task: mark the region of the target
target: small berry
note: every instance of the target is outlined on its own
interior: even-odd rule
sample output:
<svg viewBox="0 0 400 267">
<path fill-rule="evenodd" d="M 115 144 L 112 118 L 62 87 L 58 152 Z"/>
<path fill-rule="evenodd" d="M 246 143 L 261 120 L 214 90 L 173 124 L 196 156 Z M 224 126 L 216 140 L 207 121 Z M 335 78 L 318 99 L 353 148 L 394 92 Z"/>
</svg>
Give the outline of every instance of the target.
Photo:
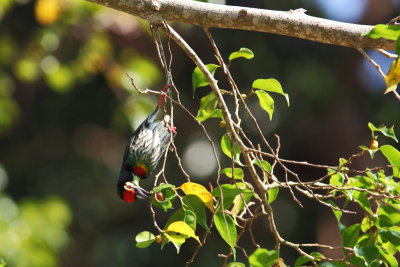
<svg viewBox="0 0 400 267">
<path fill-rule="evenodd" d="M 157 243 L 161 243 L 162 242 L 162 238 L 161 235 L 158 235 L 156 236 L 154 241 Z"/>
<path fill-rule="evenodd" d="M 222 129 L 223 128 L 226 126 L 226 122 L 223 120 L 222 119 L 219 123 L 219 125 Z"/>
<path fill-rule="evenodd" d="M 373 139 L 370 144 L 370 149 L 378 149 L 379 148 L 379 144 L 377 140 L 375 139 Z"/>
<path fill-rule="evenodd" d="M 159 201 L 163 201 L 164 199 L 163 193 L 161 192 L 157 192 L 155 195 L 156 199 Z"/>
</svg>

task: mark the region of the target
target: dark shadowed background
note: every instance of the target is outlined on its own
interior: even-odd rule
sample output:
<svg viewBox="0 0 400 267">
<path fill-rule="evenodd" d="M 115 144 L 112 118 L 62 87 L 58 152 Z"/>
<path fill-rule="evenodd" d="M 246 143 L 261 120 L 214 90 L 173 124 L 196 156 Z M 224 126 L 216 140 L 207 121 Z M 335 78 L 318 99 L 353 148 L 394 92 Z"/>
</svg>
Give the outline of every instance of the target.
<svg viewBox="0 0 400 267">
<path fill-rule="evenodd" d="M 126 14 L 78 0 L 0 0 L 0 254 L 10 266 L 181 266 L 191 255 L 196 244 L 193 240 L 184 245 L 179 256 L 171 244 L 162 249 L 156 243 L 146 249 L 135 248 L 134 236 L 142 230 L 154 231 L 148 203 L 144 201 L 128 204 L 121 202 L 116 193 L 115 185 L 125 145 L 130 134 L 155 106 L 157 96 L 136 94 L 125 73 L 129 73 L 140 87 L 160 90 L 165 83 L 150 34 L 147 22 Z M 266 113 L 257 106 L 257 99 L 250 99 L 265 136 L 274 143 L 274 132 L 281 137 L 281 154 L 283 158 L 335 165 L 340 157 L 347 157 L 358 150 L 358 145 L 369 143 L 370 135 L 367 123 L 394 125 L 399 130 L 399 104 L 392 95 L 384 95 L 385 85 L 374 68 L 353 49 L 334 46 L 269 34 L 230 30 L 210 29 L 224 57 L 242 47 L 250 48 L 256 56 L 251 60 L 237 60 L 232 65 L 232 73 L 242 91 L 248 93 L 254 80 L 260 78 L 277 78 L 290 96 L 291 104 L 288 109 L 283 98 L 276 98 L 274 119 L 270 122 Z M 225 4 L 280 10 L 304 8 L 309 15 L 362 24 L 386 23 L 400 12 L 399 0 L 335 0 L 231 1 Z M 303 209 L 297 206 L 286 192 L 282 192 L 274 205 L 278 229 L 286 239 L 297 242 L 321 242 L 336 246 L 339 241 L 336 221 L 330 211 L 313 202 L 300 198 L 304 205 Z M 178 133 L 175 141 L 184 166 L 196 182 L 206 185 L 216 177 L 216 165 L 207 141 L 200 128 L 180 108 L 175 108 L 174 118 Z M 173 77 L 184 103 L 192 113 L 196 114 L 200 98 L 209 92 L 209 87 L 199 88 L 193 99 L 191 77 L 194 66 L 175 44 L 171 44 Z M 210 45 L 201 29 L 189 25 L 171 24 L 198 53 L 205 63 L 216 63 Z M 192 266 L 218 266 L 222 261 L 216 254 L 228 252 L 228 247 L 214 231 Z M 171 153 L 166 168 L 168 182 L 179 185 L 186 180 L 178 170 L 176 161 Z M 255 224 L 257 239 L 264 247 L 273 248 L 272 238 L 263 220 Z M 204 123 L 217 145 L 223 132 L 215 119 Z M 302 168 L 295 168 L 304 180 L 316 178 L 324 173 Z M 390 62 L 374 51 L 367 51 L 387 72 Z M 293 250 L 283 249 L 281 255 L 289 265 L 297 257 Z M 229 88 L 224 77 L 217 73 L 221 88 Z M 245 121 L 243 125 L 250 134 L 256 129 Z M 149 190 L 153 183 L 151 178 L 142 185 Z M 158 211 L 160 226 L 165 220 L 165 215 Z M 222 152 L 220 156 L 223 165 L 229 164 Z M 368 163 L 359 161 L 357 165 L 361 167 Z M 258 140 L 254 131 L 254 144 Z"/>
</svg>

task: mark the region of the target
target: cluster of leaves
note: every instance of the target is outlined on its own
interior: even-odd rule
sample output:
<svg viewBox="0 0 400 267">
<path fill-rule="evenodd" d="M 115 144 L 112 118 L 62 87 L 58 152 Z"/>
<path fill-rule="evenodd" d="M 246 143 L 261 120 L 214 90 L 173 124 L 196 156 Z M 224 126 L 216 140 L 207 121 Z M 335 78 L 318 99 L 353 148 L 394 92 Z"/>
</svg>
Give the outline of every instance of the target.
<svg viewBox="0 0 400 267">
<path fill-rule="evenodd" d="M 398 56 L 392 63 L 388 72 L 386 75 L 385 80 L 387 87 L 385 93 L 391 92 L 397 89 L 397 87 L 400 82 L 400 66 L 399 62 L 400 50 L 400 25 L 394 25 L 378 24 L 369 32 L 366 35 L 374 39 L 384 38 L 396 41 L 396 53 Z"/>
<path fill-rule="evenodd" d="M 253 82 L 251 87 L 252 89 L 248 95 L 241 95 L 245 99 L 254 94 L 258 97 L 259 103 L 262 109 L 268 113 L 270 119 L 271 121 L 274 113 L 274 100 L 269 93 L 270 92 L 279 94 L 285 97 L 285 98 L 289 106 L 289 96 L 284 92 L 280 83 L 275 79 L 269 78 L 267 79 L 257 79 Z M 214 93 L 210 92 L 200 100 L 200 106 L 197 114 L 196 119 L 202 122 L 210 118 L 223 118 L 221 110 L 217 108 L 217 99 Z M 198 67 L 196 67 L 192 75 L 192 79 L 193 95 L 197 88 L 209 85 L 207 79 Z M 254 58 L 254 54 L 249 48 L 241 48 L 240 50 L 230 54 L 229 59 L 229 66 L 233 60 L 240 58 L 250 59 Z M 214 64 L 207 64 L 206 66 L 212 75 L 214 75 L 217 69 L 221 67 L 221 66 Z M 230 92 L 221 89 L 221 93 L 229 94 Z"/>
<path fill-rule="evenodd" d="M 393 171 L 393 175 L 386 175 L 383 168 L 375 173 L 367 169 L 363 175 L 350 176 L 348 167 L 349 161 L 345 159 L 340 159 L 338 168 L 327 170 L 330 177 L 330 184 L 333 189 L 329 192 L 333 198 L 344 198 L 344 204 L 340 207 L 332 201 L 329 202 L 333 206 L 332 210 L 337 220 L 339 229 L 341 234 L 344 257 L 342 261 L 330 262 L 328 266 L 347 266 L 346 263 L 356 266 L 368 267 L 371 266 L 385 266 L 398 267 L 398 262 L 395 255 L 400 249 L 400 218 L 399 214 L 400 208 L 400 202 L 398 197 L 400 193 L 400 184 L 398 183 L 400 162 L 400 152 L 394 147 L 389 145 L 379 146 L 377 142 L 372 142 L 370 147 L 360 146 L 361 150 L 360 154 L 368 151 L 373 159 L 376 152 L 381 152 L 384 157 L 389 161 Z M 351 201 L 358 204 L 364 213 L 362 220 L 358 223 L 350 225 L 345 225 L 342 221 L 343 213 Z M 384 126 L 377 127 L 370 123 L 368 123 L 372 133 L 373 141 L 376 141 L 378 132 L 398 142 L 392 126 L 390 129 Z M 310 261 L 305 257 L 300 257 L 296 262 L 295 266 L 299 266 Z M 313 256 L 319 261 L 323 261 L 324 257 L 321 253 L 314 252 Z"/>
</svg>

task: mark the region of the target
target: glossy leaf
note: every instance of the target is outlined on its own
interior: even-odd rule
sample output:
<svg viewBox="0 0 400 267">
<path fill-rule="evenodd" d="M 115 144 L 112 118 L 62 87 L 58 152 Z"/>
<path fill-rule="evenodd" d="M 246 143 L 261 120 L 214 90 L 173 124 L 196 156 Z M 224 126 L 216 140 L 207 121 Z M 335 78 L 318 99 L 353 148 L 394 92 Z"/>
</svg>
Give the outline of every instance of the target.
<svg viewBox="0 0 400 267">
<path fill-rule="evenodd" d="M 278 80 L 271 78 L 269 79 L 258 79 L 253 82 L 252 87 L 252 88 L 259 89 L 270 92 L 272 92 L 280 94 L 285 97 L 285 98 L 289 107 L 290 104 L 289 99 L 289 95 L 285 93 L 284 92 L 281 85 Z"/>
<path fill-rule="evenodd" d="M 301 266 L 308 262 L 310 262 L 310 259 L 305 256 L 299 256 L 295 262 L 294 266 Z M 319 260 L 324 259 L 324 255 L 318 252 L 312 252 L 309 254 L 315 258 L 315 261 L 321 261 Z"/>
<path fill-rule="evenodd" d="M 262 160 L 260 161 L 255 159 L 252 163 L 257 166 L 260 167 L 263 172 L 265 172 L 270 173 L 271 171 L 271 166 L 269 162 L 264 160 Z"/>
<path fill-rule="evenodd" d="M 213 218 L 214 218 L 214 223 L 218 231 L 221 236 L 230 247 L 233 248 L 235 247 L 237 239 L 237 232 L 233 218 L 229 215 L 224 213 L 225 212 L 216 212 Z"/>
<path fill-rule="evenodd" d="M 268 197 L 268 203 L 270 204 L 275 201 L 278 195 L 279 191 L 279 187 L 275 187 L 277 188 L 272 188 L 267 191 Z"/>
<path fill-rule="evenodd" d="M 393 255 L 386 252 L 379 246 L 376 246 L 376 248 L 380 254 L 384 259 L 386 263 L 388 263 L 390 267 L 398 267 L 398 263 L 397 259 Z"/>
<path fill-rule="evenodd" d="M 373 213 L 371 209 L 370 203 L 366 195 L 366 193 L 358 191 L 354 191 L 353 193 L 353 197 L 356 202 L 366 211 L 370 214 L 373 215 Z"/>
<path fill-rule="evenodd" d="M 198 121 L 202 122 L 208 119 L 209 118 L 214 118 L 219 117 L 217 118 L 222 118 L 222 112 L 221 110 L 216 108 L 217 106 L 217 99 L 214 93 L 211 91 L 210 93 L 200 99 L 200 105 L 196 118 Z"/>
<path fill-rule="evenodd" d="M 147 231 L 144 231 L 136 235 L 135 239 L 137 243 L 136 242 L 136 247 L 141 248 L 145 248 L 152 244 L 154 242 L 155 238 L 155 237 L 152 233 Z"/>
<path fill-rule="evenodd" d="M 185 243 L 187 237 L 179 234 L 175 234 L 170 232 L 168 233 L 163 233 L 164 237 L 164 238 L 168 239 L 168 241 L 172 242 L 177 250 L 177 254 L 178 253 L 180 252 L 180 248 L 183 243 Z"/>
<path fill-rule="evenodd" d="M 362 247 L 356 246 L 354 250 L 356 256 L 361 258 L 369 265 L 377 261 L 380 256 L 380 254 L 377 248 L 372 246 Z"/>
<path fill-rule="evenodd" d="M 381 152 L 382 152 L 389 162 L 393 167 L 393 176 L 400 178 L 400 152 L 395 148 L 389 145 L 384 145 L 379 148 Z"/>
<path fill-rule="evenodd" d="M 222 152 L 230 158 L 234 158 L 232 159 L 238 164 L 242 166 L 244 165 L 240 162 L 240 156 L 241 152 L 239 146 L 231 141 L 231 140 L 227 134 L 225 134 L 222 136 L 221 143 L 221 148 Z"/>
<path fill-rule="evenodd" d="M 384 125 L 377 127 L 370 122 L 368 124 L 369 129 L 370 128 L 373 133 L 375 132 L 379 132 L 383 134 L 383 135 L 388 137 L 391 138 L 397 142 L 398 142 L 398 140 L 395 135 L 394 128 L 394 126 L 393 126 L 389 128 Z"/>
<path fill-rule="evenodd" d="M 343 231 L 342 236 L 342 240 L 343 246 L 347 247 L 351 247 L 351 248 L 355 246 L 358 240 L 360 233 L 360 224 L 355 224 L 348 227 Z"/>
<path fill-rule="evenodd" d="M 380 230 L 379 232 L 380 236 L 382 236 L 383 239 L 390 242 L 397 247 L 400 248 L 400 227 L 395 226 L 387 229 Z"/>
<path fill-rule="evenodd" d="M 209 85 L 209 83 L 206 78 L 202 71 L 197 67 L 196 67 L 193 72 L 192 75 L 192 79 L 193 95 L 194 95 L 196 88 L 205 86 Z M 212 75 L 214 75 L 216 70 L 219 66 L 214 64 L 207 64 L 206 67 Z"/>
<path fill-rule="evenodd" d="M 379 24 L 375 26 L 374 27 L 371 31 L 364 35 L 371 37 L 370 38 L 376 39 L 380 38 L 384 38 L 392 40 L 396 40 L 399 38 L 400 34 L 400 25 L 393 25 Z"/>
<path fill-rule="evenodd" d="M 235 219 L 236 220 L 235 216 L 241 212 L 245 207 L 245 202 L 246 204 L 249 202 L 253 195 L 253 193 L 244 193 L 237 195 L 233 200 L 233 205 L 231 210 L 231 214 Z M 248 187 L 252 186 L 246 183 L 236 183 L 237 186 L 242 189 L 247 189 L 251 190 L 252 188 L 251 189 Z"/>
<path fill-rule="evenodd" d="M 222 191 L 222 196 L 223 198 L 228 197 L 234 197 L 241 193 L 248 193 L 252 194 L 253 193 L 251 190 L 243 188 L 239 188 L 235 185 L 227 184 L 223 184 L 223 185 L 216 187 L 212 192 L 212 196 L 217 197 L 217 198 L 221 197 L 221 193 Z"/>
<path fill-rule="evenodd" d="M 342 262 L 335 261 L 333 262 L 324 262 L 319 265 L 321 267 L 344 267 L 348 266 L 346 264 Z"/>
<path fill-rule="evenodd" d="M 255 93 L 257 96 L 258 97 L 261 108 L 267 112 L 269 116 L 269 119 L 272 120 L 272 118 L 274 111 L 274 101 L 272 97 L 267 93 L 264 91 L 260 90 L 256 90 Z"/>
<path fill-rule="evenodd" d="M 257 248 L 249 257 L 249 262 L 250 266 L 255 267 L 262 267 L 273 266 L 274 263 L 278 261 L 279 255 L 279 253 L 275 250 L 268 250 L 264 248 Z"/>
<path fill-rule="evenodd" d="M 254 58 L 254 54 L 250 49 L 246 48 L 240 48 L 240 50 L 235 52 L 231 53 L 229 57 L 229 61 L 232 61 L 233 59 L 240 58 L 250 59 Z"/>
<path fill-rule="evenodd" d="M 396 90 L 398 85 L 400 82 L 400 61 L 398 60 L 394 60 L 391 65 L 389 70 L 385 77 L 386 87 L 385 94 Z"/>
<path fill-rule="evenodd" d="M 168 227 L 164 230 L 168 233 L 171 232 L 177 233 L 191 237 L 198 241 L 201 246 L 201 243 L 198 236 L 195 233 L 193 229 L 188 224 L 183 221 L 176 221 L 167 226 Z"/>
<path fill-rule="evenodd" d="M 171 184 L 161 184 L 155 188 L 151 191 L 152 195 L 151 200 L 153 205 L 165 211 L 165 212 L 172 208 L 175 200 L 177 196 L 177 194 L 175 190 L 175 186 Z M 157 192 L 161 192 L 163 195 L 163 200 L 160 201 L 155 197 Z"/>
<path fill-rule="evenodd" d="M 168 219 L 165 225 L 164 229 L 165 229 L 172 223 L 176 221 L 183 221 L 187 224 L 194 230 L 196 230 L 196 221 L 197 221 L 196 217 L 197 217 L 195 213 L 192 210 L 188 209 L 180 208 L 171 215 Z"/>
<path fill-rule="evenodd" d="M 244 173 L 242 169 L 240 168 L 233 168 L 235 169 L 229 168 L 225 168 L 220 172 L 226 175 L 227 177 L 237 179 L 243 179 L 244 177 Z"/>
<path fill-rule="evenodd" d="M 205 205 L 199 197 L 195 195 L 188 195 L 182 198 L 183 205 L 183 209 L 192 211 L 195 214 L 196 218 L 196 222 L 209 232 L 208 224 L 207 226 L 207 221 L 205 209 Z"/>
<path fill-rule="evenodd" d="M 187 182 L 187 183 L 182 184 L 180 188 L 186 195 L 195 195 L 201 199 L 206 207 L 210 209 L 213 213 L 214 211 L 212 195 L 205 187 L 199 184 L 191 182 Z"/>
</svg>

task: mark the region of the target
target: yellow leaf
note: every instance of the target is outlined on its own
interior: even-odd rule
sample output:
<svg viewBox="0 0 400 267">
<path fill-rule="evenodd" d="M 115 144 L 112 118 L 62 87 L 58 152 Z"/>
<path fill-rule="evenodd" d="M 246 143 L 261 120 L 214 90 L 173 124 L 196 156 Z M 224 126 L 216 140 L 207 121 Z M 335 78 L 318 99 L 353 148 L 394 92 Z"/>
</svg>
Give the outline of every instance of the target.
<svg viewBox="0 0 400 267">
<path fill-rule="evenodd" d="M 385 93 L 385 94 L 390 92 L 396 90 L 398 83 L 400 83 L 400 65 L 399 60 L 395 60 L 391 65 L 391 66 L 385 78 L 385 80 L 387 87 Z"/>
<path fill-rule="evenodd" d="M 180 188 L 187 195 L 195 195 L 201 199 L 206 207 L 210 209 L 213 213 L 214 211 L 212 195 L 205 187 L 199 184 L 190 182 L 186 183 L 182 184 Z"/>
<path fill-rule="evenodd" d="M 200 246 L 201 244 L 201 243 L 198 236 L 197 236 L 192 228 L 187 224 L 183 221 L 176 221 L 170 224 L 169 224 L 165 230 L 167 232 L 173 232 L 181 234 L 186 235 L 195 239 L 199 242 Z"/>
</svg>

